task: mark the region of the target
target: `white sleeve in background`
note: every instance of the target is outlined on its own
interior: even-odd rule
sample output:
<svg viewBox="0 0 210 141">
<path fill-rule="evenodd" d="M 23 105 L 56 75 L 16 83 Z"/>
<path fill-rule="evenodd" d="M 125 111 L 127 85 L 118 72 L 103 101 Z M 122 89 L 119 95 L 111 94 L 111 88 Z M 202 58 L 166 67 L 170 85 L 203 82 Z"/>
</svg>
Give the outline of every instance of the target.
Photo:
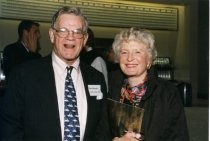
<svg viewBox="0 0 210 141">
<path fill-rule="evenodd" d="M 106 83 L 107 89 L 108 92 L 108 74 L 106 64 L 103 58 L 101 57 L 96 57 L 92 63 L 91 62 L 91 66 L 98 70 L 99 71 L 104 74 L 105 79 Z"/>
</svg>

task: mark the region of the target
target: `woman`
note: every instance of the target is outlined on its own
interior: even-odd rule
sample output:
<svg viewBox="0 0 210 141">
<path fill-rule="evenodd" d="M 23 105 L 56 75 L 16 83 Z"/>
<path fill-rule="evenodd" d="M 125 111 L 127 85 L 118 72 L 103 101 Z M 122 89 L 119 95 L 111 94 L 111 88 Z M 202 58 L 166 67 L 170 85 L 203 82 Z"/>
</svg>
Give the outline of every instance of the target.
<svg viewBox="0 0 210 141">
<path fill-rule="evenodd" d="M 115 53 L 118 59 L 121 70 L 123 74 L 122 82 L 121 80 L 116 81 L 110 80 L 110 95 L 111 99 L 124 103 L 132 105 L 137 106 L 144 109 L 144 113 L 141 130 L 140 134 L 131 131 L 127 133 L 120 137 L 116 137 L 116 136 L 112 134 L 113 141 L 131 141 L 140 140 L 143 138 L 144 141 L 187 141 L 189 140 L 185 116 L 184 110 L 180 95 L 177 89 L 173 84 L 168 81 L 157 78 L 151 70 L 151 66 L 157 55 L 157 52 L 155 46 L 155 40 L 154 36 L 150 31 L 136 28 L 130 28 L 123 31 L 116 35 L 112 46 Z M 109 75 L 115 75 L 116 72 L 114 72 Z"/>
</svg>

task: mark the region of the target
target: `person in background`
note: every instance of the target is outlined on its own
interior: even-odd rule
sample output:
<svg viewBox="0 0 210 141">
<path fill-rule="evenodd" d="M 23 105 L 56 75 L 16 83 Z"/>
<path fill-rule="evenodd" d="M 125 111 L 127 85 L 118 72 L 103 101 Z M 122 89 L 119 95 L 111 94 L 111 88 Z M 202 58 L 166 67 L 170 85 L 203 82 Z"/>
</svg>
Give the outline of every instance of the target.
<svg viewBox="0 0 210 141">
<path fill-rule="evenodd" d="M 178 89 L 169 81 L 161 79 L 155 76 L 150 71 L 152 65 L 157 55 L 155 44 L 155 37 L 149 30 L 132 27 L 133 28 L 126 29 L 122 31 L 116 35 L 112 46 L 115 53 L 119 62 L 122 73 L 122 78 L 117 81 L 115 78 L 109 81 L 110 85 L 109 90 L 111 99 L 118 101 L 122 103 L 131 105 L 139 107 L 144 109 L 144 115 L 143 119 L 140 133 L 136 133 L 132 131 L 128 131 L 124 135 L 120 137 L 112 134 L 113 141 L 133 141 L 137 140 L 154 141 L 189 141 L 188 131 L 186 121 L 183 105 Z M 111 85 L 114 83 L 118 83 L 118 85 Z M 107 130 L 111 132 L 111 129 Z"/>
<path fill-rule="evenodd" d="M 88 21 L 79 8 L 65 6 L 58 9 L 52 18 L 52 22 L 49 31 L 50 40 L 53 48 L 52 53 L 47 56 L 23 64 L 15 69 L 9 78 L 8 83 L 0 110 L 0 138 L 5 141 L 76 141 L 97 141 L 101 138 L 100 133 L 101 120 L 102 111 L 107 92 L 105 80 L 103 74 L 81 61 L 79 57 L 81 51 L 88 39 L 87 28 L 88 30 Z M 70 98 L 77 98 L 70 102 Z M 71 116 L 75 118 L 74 120 L 70 120 Z M 72 95 L 76 93 L 76 96 Z M 68 123 L 73 121 L 73 123 Z"/>
<path fill-rule="evenodd" d="M 110 71 L 114 71 L 115 70 L 120 69 L 119 66 L 119 64 L 117 60 L 114 52 L 112 48 L 110 46 L 106 51 L 105 55 L 106 57 L 106 61 L 108 73 L 108 75 Z"/>
<path fill-rule="evenodd" d="M 106 63 L 102 56 L 96 51 L 95 46 L 95 39 L 93 31 L 89 28 L 88 29 L 88 36 L 89 34 L 88 40 L 84 49 L 82 53 L 80 59 L 81 57 L 81 60 L 85 62 L 89 65 L 90 65 L 99 71 L 104 75 L 107 86 L 107 90 L 108 88 L 108 75 Z"/>
<path fill-rule="evenodd" d="M 5 76 L 6 74 L 6 78 L 8 77 L 10 72 L 12 68 L 22 63 L 32 59 L 38 58 L 42 57 L 41 56 L 38 52 L 40 48 L 40 44 L 39 42 L 40 36 L 39 23 L 36 22 L 31 20 L 23 20 L 19 23 L 18 30 L 18 35 L 19 37 L 17 42 L 10 44 L 5 47 L 3 51 L 3 69 Z"/>
</svg>

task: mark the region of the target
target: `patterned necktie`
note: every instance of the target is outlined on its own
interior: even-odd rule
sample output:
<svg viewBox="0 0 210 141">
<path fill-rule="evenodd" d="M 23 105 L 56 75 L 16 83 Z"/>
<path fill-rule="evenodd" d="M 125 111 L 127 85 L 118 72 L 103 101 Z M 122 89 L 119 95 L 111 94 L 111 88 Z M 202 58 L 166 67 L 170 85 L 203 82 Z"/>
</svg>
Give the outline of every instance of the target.
<svg viewBox="0 0 210 141">
<path fill-rule="evenodd" d="M 73 68 L 72 66 L 68 67 L 67 68 L 67 74 L 65 82 L 65 88 L 64 109 L 64 141 L 79 141 L 80 139 L 80 128 L 78 114 L 77 107 L 76 94 L 72 79 L 71 74 L 71 72 Z"/>
</svg>

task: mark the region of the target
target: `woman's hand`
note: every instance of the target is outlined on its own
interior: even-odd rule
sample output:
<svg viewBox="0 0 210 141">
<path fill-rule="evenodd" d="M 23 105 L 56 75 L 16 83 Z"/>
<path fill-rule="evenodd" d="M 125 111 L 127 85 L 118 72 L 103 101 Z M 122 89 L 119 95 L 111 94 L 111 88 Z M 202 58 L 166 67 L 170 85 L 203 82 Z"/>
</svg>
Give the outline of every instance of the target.
<svg viewBox="0 0 210 141">
<path fill-rule="evenodd" d="M 126 134 L 121 137 L 116 137 L 111 141 L 141 141 L 140 137 L 141 139 L 141 135 L 139 133 L 131 132 L 126 132 L 128 133 L 124 133 Z"/>
</svg>

